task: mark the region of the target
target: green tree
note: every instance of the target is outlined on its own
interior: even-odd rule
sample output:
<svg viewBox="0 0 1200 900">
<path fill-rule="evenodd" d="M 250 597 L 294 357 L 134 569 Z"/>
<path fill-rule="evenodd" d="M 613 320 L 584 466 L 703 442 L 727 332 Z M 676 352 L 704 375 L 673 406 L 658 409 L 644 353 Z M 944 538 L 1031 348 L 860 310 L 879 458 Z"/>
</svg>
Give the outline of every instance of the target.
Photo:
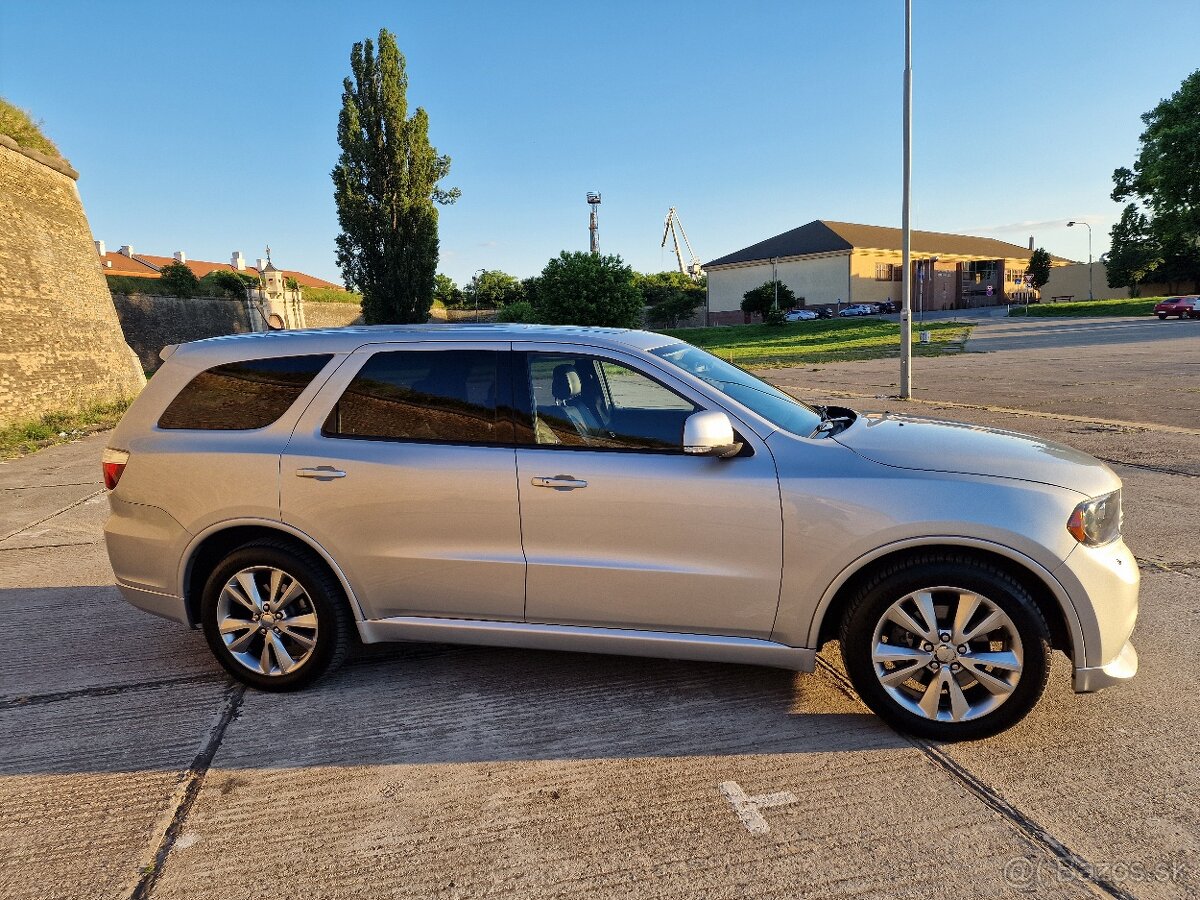
<svg viewBox="0 0 1200 900">
<path fill-rule="evenodd" d="M 706 275 L 697 281 L 686 274 L 676 271 L 658 273 L 635 276 L 635 281 L 642 295 L 648 321 L 655 326 L 675 327 L 679 321 L 690 318 L 705 300 L 707 291 L 707 280 Z"/>
<path fill-rule="evenodd" d="M 616 255 L 601 255 L 580 251 L 562 251 L 558 257 L 550 260 L 543 270 L 537 283 L 534 308 L 539 321 L 546 324 L 634 328 L 640 326 L 642 317 L 642 297 L 634 283 L 633 271 Z"/>
<path fill-rule="evenodd" d="M 172 296 L 189 298 L 196 296 L 201 288 L 199 280 L 189 267 L 182 263 L 176 261 L 163 266 L 160 270 L 160 277 Z"/>
<path fill-rule="evenodd" d="M 1114 276 L 1110 273 L 1110 286 L 1128 286 L 1136 290 L 1135 273 L 1154 271 L 1157 280 L 1190 282 L 1200 291 L 1200 69 L 1185 78 L 1177 92 L 1141 117 L 1146 129 L 1139 137 L 1139 151 L 1132 169 L 1121 167 L 1114 171 L 1113 201 L 1134 200 L 1141 209 L 1127 210 L 1112 231 L 1111 260 L 1115 258 L 1121 275 L 1118 284 L 1112 284 Z M 1158 264 L 1149 266 L 1148 253 L 1158 249 Z"/>
<path fill-rule="evenodd" d="M 1032 277 L 1032 285 L 1039 290 L 1049 281 L 1051 266 L 1051 256 L 1044 248 L 1038 247 L 1031 255 L 1027 265 L 1026 274 Z"/>
<path fill-rule="evenodd" d="M 471 283 L 463 288 L 464 304 L 490 308 L 500 308 L 524 299 L 524 294 L 521 280 L 500 270 L 484 270 L 473 277 Z"/>
<path fill-rule="evenodd" d="M 1148 218 L 1131 202 L 1124 210 L 1121 217 L 1111 230 L 1112 242 L 1111 249 L 1104 259 L 1109 287 L 1128 287 L 1130 296 L 1135 297 L 1139 295 L 1139 285 L 1163 264 L 1162 250 L 1153 233 Z"/>
<path fill-rule="evenodd" d="M 440 274 L 435 275 L 434 286 L 434 300 L 439 302 L 448 307 L 458 305 L 462 300 L 462 292 L 454 281 L 448 275 Z"/>
<path fill-rule="evenodd" d="M 341 153 L 332 174 L 341 233 L 336 237 L 337 257 L 347 288 L 362 291 L 364 318 L 369 323 L 400 323 L 425 322 L 432 302 L 438 257 L 437 204 L 453 203 L 459 196 L 459 189 L 442 190 L 438 183 L 449 174 L 450 157 L 438 154 L 428 139 L 428 115 L 422 107 L 408 117 L 406 64 L 392 33 L 380 29 L 377 52 L 370 39 L 355 44 L 351 53 L 352 76 L 345 79 L 337 132 Z"/>
<path fill-rule="evenodd" d="M 746 292 L 741 303 L 741 308 L 744 312 L 761 314 L 764 324 L 778 325 L 784 322 L 784 312 L 794 306 L 796 301 L 794 293 L 787 285 L 777 281 L 768 281 Z"/>
</svg>

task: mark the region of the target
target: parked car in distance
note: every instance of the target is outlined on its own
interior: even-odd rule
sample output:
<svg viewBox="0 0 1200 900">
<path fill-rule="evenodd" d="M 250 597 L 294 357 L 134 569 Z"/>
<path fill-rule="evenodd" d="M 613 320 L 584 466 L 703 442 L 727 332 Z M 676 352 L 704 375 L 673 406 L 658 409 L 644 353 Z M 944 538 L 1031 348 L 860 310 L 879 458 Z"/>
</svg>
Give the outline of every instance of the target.
<svg viewBox="0 0 1200 900">
<path fill-rule="evenodd" d="M 812 310 L 802 309 L 789 310 L 785 315 L 785 321 L 792 322 L 813 320 L 818 318 L 818 314 Z"/>
<path fill-rule="evenodd" d="M 827 306 L 817 307 L 815 311 L 818 319 L 832 319 L 834 316 L 833 311 Z"/>
<path fill-rule="evenodd" d="M 875 304 L 876 308 L 879 313 L 887 313 L 889 314 L 898 312 L 897 304 L 894 301 L 888 300 Z"/>
<path fill-rule="evenodd" d="M 868 306 L 864 304 L 854 304 L 845 308 L 839 312 L 839 316 L 844 317 L 852 317 L 876 314 L 876 309 L 872 306 Z"/>
<path fill-rule="evenodd" d="M 713 355 L 666 335 L 616 329 L 507 325 L 357 327 L 225 336 L 163 349 L 163 364 L 111 434 L 101 461 L 110 509 L 104 533 L 118 588 L 132 605 L 202 631 L 214 656 L 232 676 L 260 690 L 303 688 L 344 660 L 355 639 L 493 645 L 731 662 L 812 671 L 823 644 L 838 639 L 846 671 L 864 701 L 892 726 L 927 738 L 958 741 L 993 734 L 1020 720 L 1036 704 L 1050 676 L 1052 648 L 1070 658 L 1075 691 L 1093 691 L 1135 676 L 1138 656 L 1129 642 L 1137 611 L 1139 567 L 1122 540 L 1121 481 L 1107 465 L 1065 446 L 984 427 L 808 405 Z"/>
<path fill-rule="evenodd" d="M 1196 310 L 1196 298 L 1185 296 L 1177 296 L 1164 299 L 1155 306 L 1153 312 L 1160 320 L 1164 320 L 1169 316 L 1177 316 L 1181 319 L 1190 318 Z"/>
</svg>

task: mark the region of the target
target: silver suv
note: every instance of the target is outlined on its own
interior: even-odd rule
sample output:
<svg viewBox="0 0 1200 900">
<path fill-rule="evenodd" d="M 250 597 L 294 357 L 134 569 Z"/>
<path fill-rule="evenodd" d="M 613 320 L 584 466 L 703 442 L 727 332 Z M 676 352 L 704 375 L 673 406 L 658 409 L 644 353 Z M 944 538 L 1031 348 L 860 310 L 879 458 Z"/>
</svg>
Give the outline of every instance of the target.
<svg viewBox="0 0 1200 900">
<path fill-rule="evenodd" d="M 1139 573 L 1121 537 L 1121 482 L 1108 467 L 1085 454 L 1035 438 L 973 426 L 805 405 L 731 364 L 671 337 L 638 331 L 524 326 L 409 326 L 285 332 L 217 338 L 163 350 L 164 364 L 113 433 L 102 461 L 111 507 L 105 539 L 120 590 L 137 607 L 203 630 L 212 651 L 232 676 L 265 691 L 301 688 L 343 661 L 354 641 L 435 641 L 723 661 L 812 671 L 818 649 L 835 638 L 858 693 L 883 719 L 908 732 L 946 741 L 990 735 L 1018 721 L 1038 700 L 1048 679 L 1052 646 L 1073 660 L 1075 690 L 1088 692 L 1134 676 L 1138 660 L 1129 639 L 1136 616 Z"/>
</svg>

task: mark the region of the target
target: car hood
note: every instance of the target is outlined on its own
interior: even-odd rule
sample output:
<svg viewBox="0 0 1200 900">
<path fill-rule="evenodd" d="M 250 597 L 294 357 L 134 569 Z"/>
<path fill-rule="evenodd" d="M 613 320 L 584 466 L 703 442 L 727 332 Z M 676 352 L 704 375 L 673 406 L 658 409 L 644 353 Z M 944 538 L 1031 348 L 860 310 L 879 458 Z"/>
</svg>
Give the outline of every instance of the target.
<svg viewBox="0 0 1200 900">
<path fill-rule="evenodd" d="M 1089 455 L 1069 447 L 1024 434 L 962 423 L 905 417 L 888 414 L 861 414 L 853 425 L 833 438 L 862 457 L 880 464 L 915 470 L 1012 478 L 1057 486 L 1093 497 L 1119 489 L 1121 481 L 1108 466 Z"/>
</svg>

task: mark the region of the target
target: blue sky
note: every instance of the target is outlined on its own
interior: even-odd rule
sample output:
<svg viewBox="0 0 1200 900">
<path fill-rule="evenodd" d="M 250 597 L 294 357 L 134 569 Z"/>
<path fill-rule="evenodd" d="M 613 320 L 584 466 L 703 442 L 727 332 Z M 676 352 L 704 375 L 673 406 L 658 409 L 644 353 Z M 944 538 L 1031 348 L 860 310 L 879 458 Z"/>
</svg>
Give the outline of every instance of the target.
<svg viewBox="0 0 1200 900">
<path fill-rule="evenodd" d="M 903 3 L 899 0 L 828 3 L 606 2 L 601 4 L 457 2 L 0 3 L 0 94 L 31 111 L 82 174 L 79 186 L 94 233 L 112 248 L 129 242 L 137 251 L 224 260 L 237 248 L 253 261 L 269 242 L 280 264 L 340 281 L 332 244 L 337 228 L 329 173 L 337 157 L 336 122 L 351 44 L 389 27 L 408 60 L 410 104 L 428 109 L 434 145 L 454 159 L 448 185 L 462 188 L 462 200 L 441 210 L 441 270 L 463 283 L 480 267 L 533 275 L 560 249 L 587 249 L 587 191 L 602 191 L 601 245 L 644 272 L 672 268 L 673 256 L 659 247 L 666 208 L 676 206 L 698 255 L 706 261 L 816 218 L 899 226 L 901 209 L 900 166 Z M 1196 66 L 1200 5 L 1191 0 L 1135 4 L 1088 0 L 992 3 L 962 0 L 914 0 L 914 228 L 992 235 L 1024 245 L 1030 235 L 1056 255 L 1087 258 L 1087 231 L 1064 226 L 1071 217 L 1093 224 L 1095 255 L 1104 251 L 1119 208 L 1109 198 L 1112 169 L 1133 162 L 1142 113 L 1170 94 Z"/>
</svg>

